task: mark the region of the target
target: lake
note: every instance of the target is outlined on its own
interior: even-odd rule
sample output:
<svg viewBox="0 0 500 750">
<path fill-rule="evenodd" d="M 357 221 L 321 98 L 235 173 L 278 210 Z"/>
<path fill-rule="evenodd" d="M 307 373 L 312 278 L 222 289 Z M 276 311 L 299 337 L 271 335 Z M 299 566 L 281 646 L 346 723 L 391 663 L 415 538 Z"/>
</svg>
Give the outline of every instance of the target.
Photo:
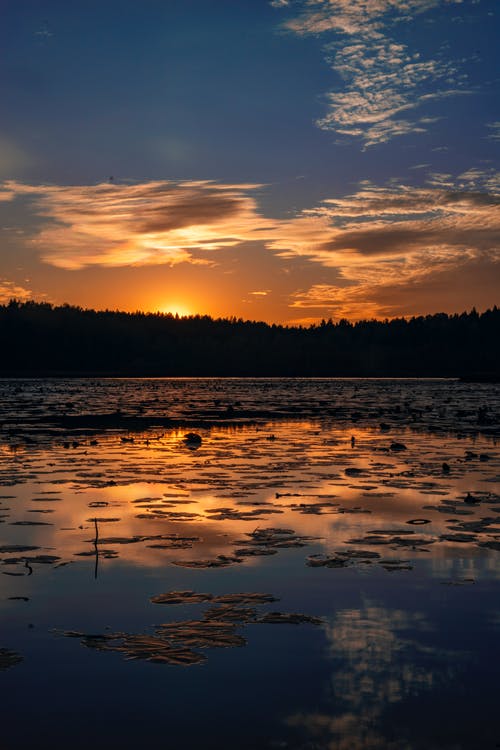
<svg viewBox="0 0 500 750">
<path fill-rule="evenodd" d="M 478 750 L 499 747 L 498 690 L 500 539 L 500 386 L 439 380 L 266 379 L 0 380 L 0 554 L 2 627 L 0 637 L 2 750 L 23 750 L 41 744 L 53 748 L 134 748 L 141 746 L 194 749 L 393 750 Z"/>
</svg>

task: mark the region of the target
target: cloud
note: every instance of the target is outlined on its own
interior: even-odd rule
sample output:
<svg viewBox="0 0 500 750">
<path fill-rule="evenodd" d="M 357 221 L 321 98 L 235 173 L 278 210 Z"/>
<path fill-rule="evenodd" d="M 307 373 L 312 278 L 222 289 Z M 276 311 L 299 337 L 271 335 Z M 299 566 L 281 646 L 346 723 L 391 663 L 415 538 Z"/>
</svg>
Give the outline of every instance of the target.
<svg viewBox="0 0 500 750">
<path fill-rule="evenodd" d="M 487 139 L 496 141 L 500 141 L 500 121 L 494 121 L 485 125 L 492 131 L 487 135 Z"/>
<path fill-rule="evenodd" d="M 378 38 L 386 25 L 390 21 L 395 22 L 408 21 L 420 14 L 443 5 L 461 4 L 462 0 L 303 0 L 300 4 L 302 9 L 297 17 L 286 22 L 286 26 L 301 34 L 313 33 L 318 34 L 333 30 L 339 30 L 351 34 L 360 34 L 364 36 Z"/>
<path fill-rule="evenodd" d="M 355 194 L 339 199 L 330 199 L 309 213 L 319 215 L 334 227 L 329 240 L 316 248 L 315 259 L 338 270 L 342 282 L 333 286 L 319 283 L 298 291 L 292 296 L 291 307 L 303 311 L 327 311 L 335 317 L 393 317 L 399 314 L 419 314 L 432 309 L 456 309 L 459 299 L 471 306 L 488 297 L 495 301 L 495 290 L 500 282 L 500 191 L 488 192 L 484 185 L 493 186 L 499 177 L 493 174 L 470 170 L 457 178 L 460 189 L 453 186 L 451 177 L 446 187 L 413 188 L 405 185 L 382 188 L 366 184 Z M 465 182 L 470 190 L 462 189 Z"/>
<path fill-rule="evenodd" d="M 415 747 L 404 721 L 396 733 L 389 718 L 394 712 L 393 706 L 400 704 L 407 709 L 418 696 L 427 695 L 428 700 L 440 691 L 447 690 L 467 662 L 461 653 L 435 647 L 430 637 L 434 624 L 427 621 L 422 612 L 388 609 L 367 601 L 361 608 L 339 610 L 332 622 L 325 626 L 332 668 L 327 693 L 330 697 L 330 710 L 294 713 L 285 720 L 288 725 L 299 730 L 305 747 L 319 747 L 331 750 L 408 750 Z M 457 745 L 444 745 L 424 733 L 425 747 L 431 750 L 453 750 Z"/>
<path fill-rule="evenodd" d="M 413 312 L 420 312 L 435 279 L 453 279 L 456 300 L 473 298 L 471 305 L 482 299 L 481 284 L 487 289 L 492 281 L 500 282 L 500 178 L 494 171 L 473 168 L 454 177 L 447 174 L 430 174 L 429 183 L 421 187 L 390 183 L 381 187 L 365 181 L 350 195 L 326 199 L 316 206 L 285 219 L 271 218 L 262 214 L 257 199 L 261 186 L 249 184 L 223 184 L 205 181 L 179 182 L 160 181 L 132 184 L 101 184 L 93 186 L 28 185 L 11 181 L 0 188 L 0 200 L 13 200 L 21 196 L 41 219 L 29 241 L 46 263 L 70 271 L 90 266 L 105 267 L 216 263 L 222 249 L 239 248 L 251 253 L 250 242 L 257 242 L 285 262 L 296 261 L 318 269 L 311 286 L 295 290 L 290 299 L 291 309 L 353 318 L 396 316 L 409 307 L 404 295 L 414 295 Z M 254 298 L 264 297 L 268 290 L 265 281 L 250 292 Z M 436 298 L 450 297 L 443 281 Z M 469 273 L 471 280 L 470 290 L 459 288 Z M 334 272 L 335 284 L 324 284 L 325 275 Z M 488 277 L 480 276 L 483 268 L 489 268 Z M 464 306 L 459 300 L 451 309 Z"/>
<path fill-rule="evenodd" d="M 15 282 L 0 278 L 0 304 L 4 304 L 8 302 L 12 299 L 16 299 L 21 301 L 25 301 L 33 298 L 33 292 L 20 285 Z"/>
<path fill-rule="evenodd" d="M 74 270 L 94 265 L 107 267 L 195 262 L 193 251 L 211 251 L 232 246 L 244 241 L 259 239 L 259 232 L 273 222 L 265 222 L 258 216 L 255 199 L 251 193 L 258 185 L 221 185 L 210 182 L 178 182 L 157 181 L 137 184 L 100 184 L 92 186 L 29 185 L 7 181 L 3 198 L 12 199 L 19 196 L 28 196 L 32 201 L 35 212 L 46 220 L 32 241 L 44 261 L 60 268 Z"/>
<path fill-rule="evenodd" d="M 334 41 L 326 46 L 326 60 L 343 82 L 342 86 L 326 94 L 327 114 L 316 122 L 321 129 L 334 131 L 342 136 L 362 139 L 365 148 L 388 141 L 397 136 L 426 132 L 430 124 L 440 118 L 416 118 L 411 112 L 427 102 L 467 93 L 466 79 L 458 64 L 445 60 L 441 53 L 434 59 L 422 59 L 420 52 L 394 40 L 388 31 L 401 22 L 413 22 L 416 16 L 441 5 L 460 3 L 462 0 L 334 0 L 308 0 L 300 4 L 301 10 L 297 16 L 288 20 L 284 25 L 290 31 L 300 35 L 334 35 Z"/>
<path fill-rule="evenodd" d="M 46 41 L 55 35 L 53 33 L 50 29 L 48 24 L 45 20 L 40 27 L 34 32 L 34 36 L 38 37 L 41 40 Z"/>
</svg>

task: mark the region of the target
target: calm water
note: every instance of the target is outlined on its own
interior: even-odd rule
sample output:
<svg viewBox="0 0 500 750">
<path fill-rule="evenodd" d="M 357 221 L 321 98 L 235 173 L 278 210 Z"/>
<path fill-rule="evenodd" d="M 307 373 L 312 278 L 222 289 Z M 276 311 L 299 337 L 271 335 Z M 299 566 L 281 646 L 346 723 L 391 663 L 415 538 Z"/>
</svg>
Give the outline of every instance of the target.
<svg viewBox="0 0 500 750">
<path fill-rule="evenodd" d="M 499 387 L 450 381 L 202 380 L 0 381 L 0 568 L 2 627 L 0 634 L 2 750 L 20 750 L 37 744 L 53 748 L 132 748 L 151 745 L 167 748 L 337 750 L 450 750 L 496 748 L 500 742 L 498 702 L 500 511 Z M 201 436 L 201 444 L 185 440 L 190 431 Z M 147 425 L 165 417 L 172 423 Z"/>
</svg>

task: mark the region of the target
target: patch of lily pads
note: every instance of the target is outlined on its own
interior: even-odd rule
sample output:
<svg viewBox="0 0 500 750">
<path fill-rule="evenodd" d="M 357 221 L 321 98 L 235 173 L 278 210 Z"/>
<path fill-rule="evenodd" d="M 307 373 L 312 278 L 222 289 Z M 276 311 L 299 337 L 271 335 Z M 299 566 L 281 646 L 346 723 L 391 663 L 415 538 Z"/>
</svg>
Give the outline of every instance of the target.
<svg viewBox="0 0 500 750">
<path fill-rule="evenodd" d="M 216 595 L 191 591 L 171 591 L 150 598 L 152 603 L 174 605 L 208 603 L 212 605 L 206 610 L 201 619 L 168 622 L 154 626 L 154 634 L 133 634 L 121 632 L 98 634 L 90 634 L 77 631 L 64 631 L 61 635 L 79 639 L 83 646 L 97 650 L 120 653 L 126 660 L 141 660 L 155 663 L 179 666 L 191 666 L 206 661 L 205 649 L 244 647 L 248 640 L 238 631 L 246 624 L 286 624 L 295 625 L 306 624 L 319 625 L 323 624 L 322 618 L 300 613 L 288 613 L 276 611 L 261 613 L 257 610 L 257 606 L 277 601 L 273 595 L 258 593 L 241 593 Z"/>
</svg>

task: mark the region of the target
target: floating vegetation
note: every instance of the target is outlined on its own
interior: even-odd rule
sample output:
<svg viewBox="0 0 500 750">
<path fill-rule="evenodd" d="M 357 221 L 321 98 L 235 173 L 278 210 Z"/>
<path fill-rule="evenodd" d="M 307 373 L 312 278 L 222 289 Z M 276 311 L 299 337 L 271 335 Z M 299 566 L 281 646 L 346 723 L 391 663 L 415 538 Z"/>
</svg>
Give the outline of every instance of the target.
<svg viewBox="0 0 500 750">
<path fill-rule="evenodd" d="M 407 561 L 403 561 L 395 559 L 390 560 L 381 560 L 377 563 L 382 567 L 388 572 L 401 571 L 412 570 L 414 566 Z"/>
<path fill-rule="evenodd" d="M 244 606 L 236 606 L 233 604 L 222 604 L 224 605 L 214 606 L 205 611 L 204 616 L 205 620 L 221 622 L 242 623 L 255 622 L 257 617 L 257 611 L 254 607 Z"/>
<path fill-rule="evenodd" d="M 144 541 L 146 537 L 139 536 L 127 537 L 101 537 L 97 540 L 98 544 L 133 544 Z"/>
<path fill-rule="evenodd" d="M 213 600 L 213 595 L 211 594 L 198 593 L 193 591 L 171 591 L 151 597 L 150 602 L 158 604 L 176 604 L 199 603 L 204 603 Z"/>
<path fill-rule="evenodd" d="M 275 596 L 259 593 L 239 593 L 216 595 L 191 591 L 172 591 L 152 597 L 150 601 L 156 604 L 192 604 L 209 603 L 213 605 L 204 614 L 203 619 L 170 622 L 154 626 L 154 635 L 118 633 L 100 634 L 87 634 L 77 631 L 63 631 L 62 635 L 79 639 L 84 646 L 102 651 L 111 651 L 122 653 L 126 659 L 147 661 L 166 664 L 187 666 L 203 662 L 207 658 L 198 650 L 217 648 L 230 648 L 246 646 L 247 640 L 237 629 L 248 623 L 265 624 L 290 624 L 297 625 L 307 623 L 317 625 L 323 624 L 322 618 L 296 613 L 269 612 L 262 615 L 257 614 L 256 606 L 276 601 Z"/>
<path fill-rule="evenodd" d="M 350 467 L 345 469 L 345 473 L 347 476 L 354 477 L 360 476 L 366 473 L 364 469 L 354 467 Z"/>
<path fill-rule="evenodd" d="M 23 545 L 4 545 L 0 547 L 0 553 L 7 553 L 26 552 L 33 551 L 41 548 L 37 546 Z"/>
<path fill-rule="evenodd" d="M 246 548 L 235 549 L 234 553 L 236 557 L 250 557 L 269 556 L 277 554 L 279 550 L 272 548 L 250 547 Z"/>
<path fill-rule="evenodd" d="M 319 554 L 308 556 L 306 564 L 310 567 L 323 567 L 336 568 L 347 567 L 349 563 L 348 559 L 339 555 L 331 556 Z"/>
<path fill-rule="evenodd" d="M 307 623 L 309 624 L 320 625 L 324 623 L 323 618 L 303 614 L 293 613 L 271 612 L 261 616 L 258 620 L 258 622 L 266 624 L 291 624 L 295 625 Z"/>
<path fill-rule="evenodd" d="M 20 654 L 12 650 L 4 648 L 0 648 L 0 671 L 6 670 L 22 662 L 23 658 Z"/>
<path fill-rule="evenodd" d="M 330 513 L 331 514 L 336 513 L 340 503 L 326 502 L 316 502 L 314 503 L 308 503 L 292 504 L 288 506 L 292 511 L 298 512 L 303 514 L 322 515 Z"/>
<path fill-rule="evenodd" d="M 268 594 L 258 593 L 240 593 L 216 595 L 203 593 L 199 593 L 192 591 L 172 591 L 152 597 L 149 601 L 159 604 L 176 604 L 199 603 L 212 602 L 228 604 L 257 604 L 277 601 L 276 597 Z"/>
<path fill-rule="evenodd" d="M 481 502 L 481 498 L 476 496 L 473 496 L 469 491 L 464 498 L 464 502 L 468 504 L 477 504 Z"/>
<path fill-rule="evenodd" d="M 277 601 L 277 598 L 270 594 L 256 593 L 234 593 L 230 594 L 225 594 L 217 595 L 211 600 L 218 603 L 233 604 L 260 604 Z"/>
<path fill-rule="evenodd" d="M 387 545 L 409 547 L 413 547 L 417 545 L 434 543 L 437 539 L 430 537 L 416 537 L 414 531 L 405 529 L 391 530 L 380 529 L 369 531 L 367 536 L 360 538 L 347 540 L 346 543 L 366 545 Z"/>
<path fill-rule="evenodd" d="M 392 442 L 389 449 L 393 452 L 400 452 L 405 451 L 407 450 L 407 446 L 403 443 L 399 442 Z"/>
<path fill-rule="evenodd" d="M 136 737 L 133 708 L 140 693 L 141 723 L 164 735 L 173 746 L 241 744 L 256 747 L 413 744 L 400 721 L 397 739 L 377 735 L 379 717 L 387 727 L 387 708 L 418 725 L 419 715 L 411 710 L 415 695 L 439 712 L 452 692 L 459 721 L 468 707 L 469 737 L 483 736 L 481 723 L 494 701 L 494 676 L 487 659 L 494 651 L 498 627 L 496 604 L 500 542 L 500 447 L 487 433 L 500 434 L 500 391 L 489 387 L 468 387 L 453 382 L 221 381 L 216 380 L 60 381 L 15 384 L 0 383 L 3 400 L 0 482 L 11 497 L 0 502 L 2 602 L 15 649 L 34 656 L 18 670 L 3 674 L 9 706 L 6 743 L 16 747 L 17 717 L 25 715 L 31 694 L 50 664 L 51 688 L 39 699 L 48 711 L 54 695 L 63 720 L 70 723 L 75 696 L 91 687 L 93 703 L 104 707 L 97 724 L 80 722 L 81 743 L 111 745 Z M 262 714 L 266 737 L 237 734 L 256 713 Z M 75 678 L 72 692 L 65 689 L 64 654 L 68 648 Z M 49 636 L 46 625 L 75 628 L 62 643 Z M 166 695 L 171 696 L 172 720 L 165 724 L 158 708 Z M 294 736 L 293 721 L 320 728 L 316 734 Z M 172 668 L 155 676 L 151 664 L 192 667 L 181 676 Z M 183 440 L 189 430 L 202 436 L 202 445 L 189 447 Z M 277 724 L 273 696 L 278 694 L 279 736 L 266 731 Z M 466 680 L 478 687 L 468 695 L 455 688 Z M 28 520 L 53 520 L 53 525 L 8 524 Z M 488 406 L 488 423 L 478 423 L 479 407 Z M 283 665 L 289 659 L 290 686 L 283 684 Z M 128 674 L 134 689 L 123 692 L 120 680 Z M 324 703 L 326 716 L 307 716 Z M 361 730 L 352 742 L 352 726 Z M 407 449 L 393 449 L 397 440 Z"/>
<path fill-rule="evenodd" d="M 192 447 L 199 447 L 202 443 L 202 436 L 197 433 L 192 432 L 188 432 L 184 437 L 184 441 L 187 446 Z"/>
<path fill-rule="evenodd" d="M 478 545 L 479 547 L 493 550 L 498 551 L 500 551 L 500 541 L 493 540 L 489 540 L 487 541 L 479 542 Z"/>
<path fill-rule="evenodd" d="M 474 534 L 466 533 L 454 533 L 450 534 L 443 534 L 439 536 L 440 540 L 455 543 L 469 543 L 474 542 L 478 537 Z"/>
<path fill-rule="evenodd" d="M 358 550 L 344 550 L 336 552 L 333 556 L 329 555 L 319 554 L 311 555 L 307 557 L 306 563 L 308 567 L 345 568 L 357 563 L 366 563 L 370 564 L 373 560 L 380 558 L 380 554 L 374 551 Z"/>
<path fill-rule="evenodd" d="M 278 549 L 299 547 L 303 547 L 317 540 L 317 538 L 313 537 L 296 535 L 295 531 L 291 529 L 271 528 L 257 529 L 247 535 L 249 539 L 240 540 L 237 544 L 255 545 L 258 548 L 271 548 Z"/>
<path fill-rule="evenodd" d="M 204 662 L 207 658 L 202 654 L 198 653 L 187 647 L 175 646 L 168 640 L 162 637 L 145 634 L 114 633 L 103 635 L 88 635 L 76 632 L 67 632 L 62 635 L 81 638 L 82 645 L 100 651 L 108 651 L 121 653 L 126 660 L 143 660 L 154 663 L 182 666 L 188 666 Z"/>
<path fill-rule="evenodd" d="M 236 632 L 236 626 L 223 620 L 218 621 L 206 620 L 193 620 L 189 621 L 168 623 L 157 627 L 156 632 L 171 642 L 194 648 L 216 648 L 239 647 L 246 645 L 246 639 Z"/>
<path fill-rule="evenodd" d="M 494 531 L 498 530 L 500 533 L 500 528 L 496 529 L 490 528 L 500 523 L 500 517 L 496 516 L 494 517 L 482 517 L 480 520 L 455 522 L 454 525 L 447 527 L 451 530 L 464 531 L 470 531 L 478 533 L 482 533 L 490 531 Z"/>
<path fill-rule="evenodd" d="M 26 512 L 33 513 L 48 514 L 56 512 L 53 510 L 55 509 L 31 509 Z"/>
<path fill-rule="evenodd" d="M 451 586 L 462 586 L 471 585 L 475 584 L 475 580 L 472 578 L 463 578 L 461 579 L 453 579 L 442 581 L 441 582 L 442 585 Z"/>
<path fill-rule="evenodd" d="M 180 567 L 200 569 L 207 568 L 217 568 L 226 567 L 233 564 L 242 562 L 241 558 L 234 555 L 219 555 L 213 559 L 189 560 L 182 560 L 172 561 L 173 564 Z"/>
<path fill-rule="evenodd" d="M 49 564 L 53 564 L 61 560 L 60 556 L 52 555 L 40 554 L 42 555 L 19 557 L 12 557 L 7 560 L 3 560 L 5 564 L 15 564 L 28 562 L 32 563 Z"/>
<path fill-rule="evenodd" d="M 135 518 L 149 520 L 163 520 L 168 521 L 172 520 L 179 521 L 192 521 L 199 518 L 199 514 L 195 513 L 166 511 L 161 509 L 153 509 L 149 513 L 141 514 L 137 514 Z"/>
<path fill-rule="evenodd" d="M 99 557 L 106 559 L 115 559 L 119 557 L 118 553 L 114 550 L 106 549 L 100 549 L 99 547 L 98 553 Z M 81 557 L 90 557 L 95 558 L 96 554 L 96 550 L 84 550 L 84 551 L 72 553 L 76 556 Z"/>
<path fill-rule="evenodd" d="M 174 539 L 168 541 L 155 543 L 155 544 L 146 545 L 147 548 L 154 549 L 191 549 L 193 546 L 193 542 L 189 540 L 178 539 Z"/>
<path fill-rule="evenodd" d="M 423 510 L 430 510 L 435 511 L 442 514 L 450 515 L 473 515 L 473 511 L 468 509 L 460 508 L 450 502 L 446 502 L 448 503 L 438 506 L 431 506 L 427 505 L 422 507 Z"/>
<path fill-rule="evenodd" d="M 99 523 L 116 523 L 121 521 L 121 518 L 115 517 L 104 517 L 100 516 L 102 517 L 94 517 L 86 519 L 87 524 L 88 523 L 93 523 L 96 521 Z"/>
<path fill-rule="evenodd" d="M 207 510 L 207 514 L 209 514 L 210 520 L 254 520 L 270 514 L 283 513 L 281 509 L 274 507 L 272 508 L 260 508 L 249 511 L 242 511 L 232 508 L 225 508 L 211 509 Z"/>
</svg>

